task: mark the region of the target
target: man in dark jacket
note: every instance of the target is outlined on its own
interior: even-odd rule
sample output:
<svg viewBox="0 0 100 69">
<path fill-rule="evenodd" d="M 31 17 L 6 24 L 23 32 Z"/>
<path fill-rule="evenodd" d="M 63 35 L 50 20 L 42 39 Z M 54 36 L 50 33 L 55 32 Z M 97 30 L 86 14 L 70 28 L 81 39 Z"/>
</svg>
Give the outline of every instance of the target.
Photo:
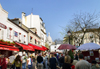
<svg viewBox="0 0 100 69">
<path fill-rule="evenodd" d="M 40 54 L 37 58 L 37 62 L 40 63 L 44 62 L 43 61 L 43 58 Z"/>
<path fill-rule="evenodd" d="M 60 66 L 61 68 L 64 62 L 64 57 L 62 53 L 60 59 L 59 57 Z"/>
<path fill-rule="evenodd" d="M 43 58 L 40 53 L 39 56 L 37 58 L 37 69 L 43 69 Z"/>
<path fill-rule="evenodd" d="M 56 59 L 54 54 L 52 54 L 52 56 L 49 61 L 50 63 L 50 68 L 52 69 L 56 69 L 57 60 Z"/>
</svg>

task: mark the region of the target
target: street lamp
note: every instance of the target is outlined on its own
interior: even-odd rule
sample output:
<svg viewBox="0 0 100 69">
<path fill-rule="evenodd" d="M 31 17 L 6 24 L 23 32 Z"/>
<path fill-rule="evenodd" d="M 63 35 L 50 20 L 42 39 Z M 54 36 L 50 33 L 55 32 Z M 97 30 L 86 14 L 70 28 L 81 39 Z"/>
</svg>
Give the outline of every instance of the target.
<svg viewBox="0 0 100 69">
<path fill-rule="evenodd" d="M 69 37 L 69 45 L 70 43 L 70 38 L 71 32 L 69 30 L 67 33 Z"/>
</svg>

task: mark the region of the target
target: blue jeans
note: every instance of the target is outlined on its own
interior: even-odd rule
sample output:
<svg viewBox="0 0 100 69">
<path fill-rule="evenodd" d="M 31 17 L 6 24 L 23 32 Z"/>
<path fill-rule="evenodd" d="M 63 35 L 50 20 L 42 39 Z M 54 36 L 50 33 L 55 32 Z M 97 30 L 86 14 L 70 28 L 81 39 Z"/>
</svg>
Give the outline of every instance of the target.
<svg viewBox="0 0 100 69">
<path fill-rule="evenodd" d="M 24 63 L 22 63 L 22 69 L 26 69 L 26 62 Z"/>
<path fill-rule="evenodd" d="M 1 69 L 1 65 L 0 68 Z"/>
<path fill-rule="evenodd" d="M 31 69 L 31 65 L 28 65 L 28 69 Z"/>
</svg>

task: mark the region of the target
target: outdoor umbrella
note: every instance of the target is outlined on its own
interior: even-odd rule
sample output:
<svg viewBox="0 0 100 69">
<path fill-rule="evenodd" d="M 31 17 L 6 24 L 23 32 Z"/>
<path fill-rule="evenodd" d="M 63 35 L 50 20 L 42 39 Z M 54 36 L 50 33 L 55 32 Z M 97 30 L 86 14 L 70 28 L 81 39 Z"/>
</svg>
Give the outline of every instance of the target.
<svg viewBox="0 0 100 69">
<path fill-rule="evenodd" d="M 77 50 L 93 50 L 100 49 L 100 46 L 98 44 L 92 43 L 87 43 L 85 44 L 84 44 L 77 48 Z"/>
<path fill-rule="evenodd" d="M 68 44 L 62 44 L 57 48 L 60 50 L 64 50 L 65 48 L 65 50 L 69 49 L 71 50 L 74 49 L 72 50 L 76 49 L 76 47 L 72 45 Z"/>
</svg>

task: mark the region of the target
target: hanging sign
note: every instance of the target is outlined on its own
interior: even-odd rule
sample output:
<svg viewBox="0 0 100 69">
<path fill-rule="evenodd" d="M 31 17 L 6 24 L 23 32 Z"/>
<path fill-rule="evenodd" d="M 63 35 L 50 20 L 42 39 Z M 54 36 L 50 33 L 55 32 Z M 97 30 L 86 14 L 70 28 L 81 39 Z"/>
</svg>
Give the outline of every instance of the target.
<svg viewBox="0 0 100 69">
<path fill-rule="evenodd" d="M 0 27 L 5 28 L 3 29 L 7 29 L 7 26 L 1 23 L 0 22 Z"/>
</svg>

